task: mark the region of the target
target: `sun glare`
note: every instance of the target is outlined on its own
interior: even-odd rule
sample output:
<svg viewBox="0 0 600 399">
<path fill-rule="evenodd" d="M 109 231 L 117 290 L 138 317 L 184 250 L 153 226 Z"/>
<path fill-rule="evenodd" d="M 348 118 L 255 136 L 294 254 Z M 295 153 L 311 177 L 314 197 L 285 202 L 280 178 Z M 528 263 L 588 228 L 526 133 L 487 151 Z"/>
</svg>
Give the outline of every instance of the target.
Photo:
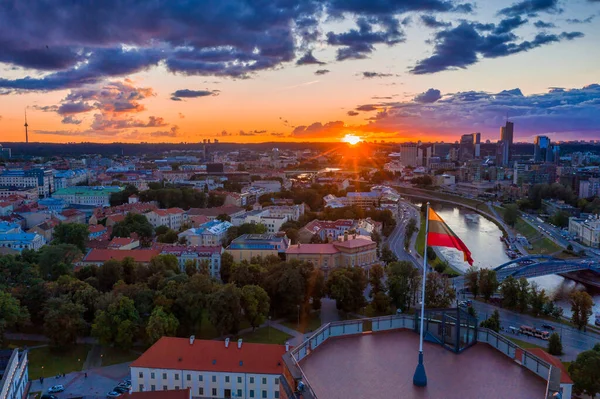
<svg viewBox="0 0 600 399">
<path fill-rule="evenodd" d="M 346 134 L 342 139 L 342 142 L 345 142 L 350 144 L 351 145 L 355 145 L 361 142 L 361 138 L 358 136 L 350 134 Z"/>
</svg>

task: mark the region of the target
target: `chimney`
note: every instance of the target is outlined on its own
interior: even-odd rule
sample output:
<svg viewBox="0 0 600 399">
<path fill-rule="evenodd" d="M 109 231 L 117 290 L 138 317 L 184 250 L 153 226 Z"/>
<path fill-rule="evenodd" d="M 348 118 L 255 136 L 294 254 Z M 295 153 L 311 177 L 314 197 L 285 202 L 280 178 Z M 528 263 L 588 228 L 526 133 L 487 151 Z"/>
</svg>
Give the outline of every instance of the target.
<svg viewBox="0 0 600 399">
<path fill-rule="evenodd" d="M 242 339 L 240 339 L 242 338 L 238 339 L 237 344 L 238 349 L 241 349 L 242 345 Z"/>
<path fill-rule="evenodd" d="M 289 348 L 290 348 L 289 342 L 286 341 L 285 346 L 285 351 L 288 352 L 289 352 Z"/>
<path fill-rule="evenodd" d="M 195 335 L 191 335 L 189 339 L 190 343 L 190 345 L 193 345 L 195 339 Z"/>
<path fill-rule="evenodd" d="M 228 348 L 230 342 L 230 338 L 226 338 L 225 341 L 225 347 Z"/>
</svg>

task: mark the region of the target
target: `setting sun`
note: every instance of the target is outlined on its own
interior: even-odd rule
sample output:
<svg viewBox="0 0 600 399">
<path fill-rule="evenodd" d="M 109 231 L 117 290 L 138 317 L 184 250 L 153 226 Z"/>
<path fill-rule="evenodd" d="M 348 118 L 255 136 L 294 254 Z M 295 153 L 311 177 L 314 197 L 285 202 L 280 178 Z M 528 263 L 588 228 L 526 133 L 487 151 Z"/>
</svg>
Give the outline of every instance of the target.
<svg viewBox="0 0 600 399">
<path fill-rule="evenodd" d="M 342 142 L 344 142 L 348 143 L 352 145 L 355 145 L 361 142 L 361 138 L 358 136 L 350 134 L 346 134 L 342 139 Z"/>
</svg>

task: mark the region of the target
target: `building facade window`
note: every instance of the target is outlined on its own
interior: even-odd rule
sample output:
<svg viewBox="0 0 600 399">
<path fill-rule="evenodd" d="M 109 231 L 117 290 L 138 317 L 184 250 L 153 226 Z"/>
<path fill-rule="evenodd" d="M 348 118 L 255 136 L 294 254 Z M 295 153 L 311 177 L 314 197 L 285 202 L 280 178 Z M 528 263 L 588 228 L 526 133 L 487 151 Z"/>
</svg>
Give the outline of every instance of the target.
<svg viewBox="0 0 600 399">
<path fill-rule="evenodd" d="M 216 382 L 216 377 L 214 374 L 212 377 L 212 382 Z"/>
<path fill-rule="evenodd" d="M 154 384 L 152 384 L 151 387 L 151 391 L 155 391 L 156 389 Z"/>
<path fill-rule="evenodd" d="M 150 378 L 153 379 L 155 378 L 155 373 L 153 372 L 150 373 Z"/>
<path fill-rule="evenodd" d="M 275 399 L 279 399 L 280 395 L 279 397 L 279 391 L 275 391 L 274 393 L 274 397 Z"/>
<path fill-rule="evenodd" d="M 267 392 L 268 391 L 264 390 L 262 392 L 262 398 L 265 399 L 267 398 Z"/>
<path fill-rule="evenodd" d="M 237 383 L 241 384 L 242 382 L 242 378 L 243 377 L 239 376 L 237 378 Z"/>
<path fill-rule="evenodd" d="M 199 394 L 200 396 L 204 395 L 204 389 L 205 388 L 201 387 L 199 389 Z"/>
<path fill-rule="evenodd" d="M 167 379 L 167 373 L 163 373 L 163 378 L 162 376 L 163 380 L 165 380 Z"/>
<path fill-rule="evenodd" d="M 187 374 L 187 381 L 191 381 L 191 374 Z"/>
<path fill-rule="evenodd" d="M 179 374 L 175 374 L 175 380 L 179 380 Z"/>
<path fill-rule="evenodd" d="M 265 385 L 267 384 L 267 379 L 268 378 L 264 377 L 262 379 L 262 384 Z"/>
<path fill-rule="evenodd" d="M 212 396 L 217 396 L 217 390 L 216 388 L 212 388 Z"/>
<path fill-rule="evenodd" d="M 139 372 L 139 378 L 143 378 L 143 372 Z"/>
<path fill-rule="evenodd" d="M 254 384 L 254 377 L 250 377 L 249 382 L 251 383 L 249 384 Z"/>
<path fill-rule="evenodd" d="M 165 392 L 168 388 L 167 385 L 163 385 L 163 389 Z"/>
<path fill-rule="evenodd" d="M 145 385 L 141 384 L 139 386 L 139 391 L 142 392 L 144 391 L 144 386 Z"/>
<path fill-rule="evenodd" d="M 203 381 L 203 377 L 204 376 L 200 375 L 199 374 L 198 379 L 201 383 Z"/>
<path fill-rule="evenodd" d="M 225 383 L 229 383 L 230 381 L 230 377 L 229 376 L 225 376 Z"/>
<path fill-rule="evenodd" d="M 242 391 L 243 390 L 239 389 L 237 391 L 237 397 L 240 398 L 242 397 Z"/>
<path fill-rule="evenodd" d="M 250 390 L 249 392 L 250 396 L 250 398 L 254 398 L 255 397 L 254 394 L 254 390 Z"/>
</svg>

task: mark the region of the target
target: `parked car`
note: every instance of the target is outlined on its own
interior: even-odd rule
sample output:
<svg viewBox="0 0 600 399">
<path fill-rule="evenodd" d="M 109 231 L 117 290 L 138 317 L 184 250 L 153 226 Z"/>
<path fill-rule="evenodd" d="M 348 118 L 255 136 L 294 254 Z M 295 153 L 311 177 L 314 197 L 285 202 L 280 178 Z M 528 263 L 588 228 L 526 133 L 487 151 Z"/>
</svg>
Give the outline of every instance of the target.
<svg viewBox="0 0 600 399">
<path fill-rule="evenodd" d="M 115 391 L 112 391 L 107 394 L 107 398 L 111 399 L 112 398 L 116 398 L 122 395 L 123 394 Z"/>
<path fill-rule="evenodd" d="M 121 386 L 117 386 L 113 388 L 113 391 L 116 392 L 120 393 L 124 393 L 128 391 L 128 388 L 126 388 Z"/>
<path fill-rule="evenodd" d="M 48 393 L 56 393 L 63 392 L 65 389 L 63 385 L 61 384 L 53 386 L 48 389 Z"/>
<path fill-rule="evenodd" d="M 57 396 L 49 394 L 45 394 L 41 396 L 41 399 L 58 399 Z"/>
<path fill-rule="evenodd" d="M 547 324 L 543 324 L 542 327 L 553 331 L 555 330 L 555 327 L 551 325 Z"/>
<path fill-rule="evenodd" d="M 127 389 L 127 390 L 131 388 L 131 384 L 126 382 L 122 382 L 117 385 L 119 387 L 121 387 Z"/>
</svg>

